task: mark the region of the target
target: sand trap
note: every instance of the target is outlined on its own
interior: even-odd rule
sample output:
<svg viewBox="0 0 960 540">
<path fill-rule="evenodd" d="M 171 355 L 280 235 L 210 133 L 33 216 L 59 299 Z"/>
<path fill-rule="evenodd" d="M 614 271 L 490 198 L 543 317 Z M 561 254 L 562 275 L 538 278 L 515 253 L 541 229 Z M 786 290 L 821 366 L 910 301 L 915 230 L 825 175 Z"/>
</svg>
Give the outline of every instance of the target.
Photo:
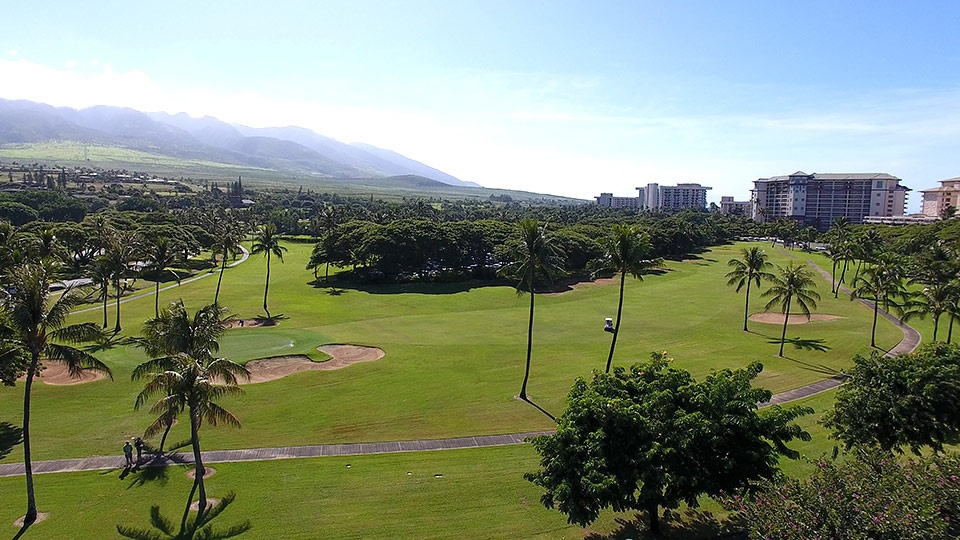
<svg viewBox="0 0 960 540">
<path fill-rule="evenodd" d="M 250 372 L 250 381 L 241 381 L 241 385 L 271 381 L 302 371 L 339 369 L 355 363 L 378 360 L 385 354 L 380 348 L 353 345 L 333 344 L 318 347 L 319 350 L 331 356 L 331 359 L 323 362 L 315 362 L 303 355 L 295 355 L 275 357 L 254 360 L 247 363 L 246 367 Z"/>
<path fill-rule="evenodd" d="M 839 316 L 826 314 L 812 314 L 809 319 L 805 316 L 801 314 L 791 314 L 786 324 L 790 325 L 805 324 L 809 322 L 818 321 L 829 321 L 844 318 Z M 772 313 L 766 312 L 764 313 L 757 313 L 750 316 L 749 320 L 755 322 L 761 323 L 782 325 L 784 321 L 784 315 L 781 313 Z"/>
<path fill-rule="evenodd" d="M 556 296 L 568 292 L 582 288 L 587 288 L 595 286 L 602 286 L 619 283 L 619 277 L 617 276 L 607 278 L 600 278 L 590 281 L 578 281 L 578 282 L 566 285 L 560 285 L 564 290 L 541 293 L 545 296 Z"/>
<path fill-rule="evenodd" d="M 276 326 L 276 321 L 272 321 L 267 319 L 241 319 L 232 322 L 227 328 L 253 328 L 269 326 Z"/>
<path fill-rule="evenodd" d="M 107 377 L 104 373 L 88 370 L 83 371 L 78 378 L 71 375 L 65 363 L 57 360 L 44 360 L 42 363 L 44 367 L 34 380 L 39 380 L 48 385 L 72 385 L 93 382 Z M 18 381 L 25 381 L 26 375 L 19 377 Z"/>
</svg>

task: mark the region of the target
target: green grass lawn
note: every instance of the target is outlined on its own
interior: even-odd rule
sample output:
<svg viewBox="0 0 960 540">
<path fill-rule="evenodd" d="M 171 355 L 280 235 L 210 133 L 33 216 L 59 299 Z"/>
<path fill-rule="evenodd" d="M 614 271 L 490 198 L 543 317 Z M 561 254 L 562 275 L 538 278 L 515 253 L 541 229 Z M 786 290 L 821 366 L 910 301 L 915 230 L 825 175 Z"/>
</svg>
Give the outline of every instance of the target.
<svg viewBox="0 0 960 540">
<path fill-rule="evenodd" d="M 303 352 L 325 343 L 352 343 L 381 347 L 386 357 L 334 371 L 300 373 L 274 382 L 245 386 L 245 394 L 224 404 L 244 422 L 241 429 L 204 427 L 203 449 L 216 449 L 453 437 L 550 429 L 552 423 L 543 413 L 516 399 L 523 374 L 529 296 L 518 297 L 512 287 L 483 284 L 376 286 L 340 289 L 339 295 L 311 285 L 313 274 L 304 268 L 312 246 L 289 243 L 284 265 L 273 260 L 269 301 L 270 313 L 284 315 L 278 326 L 229 330 L 220 353 L 242 363 L 260 357 Z M 518 476 L 536 467 L 536 457 L 528 447 L 414 455 L 358 457 L 352 463 L 371 463 L 367 481 L 351 485 L 340 458 L 272 463 L 220 465 L 211 482 L 216 492 L 238 491 L 236 507 L 223 516 L 247 514 L 261 530 L 315 531 L 298 537 L 405 536 L 435 536 L 494 537 L 581 537 L 581 529 L 567 528 L 561 515 L 541 509 L 535 489 Z M 667 350 L 678 365 L 701 377 L 713 369 L 740 367 L 758 359 L 766 367 L 757 382 L 775 393 L 813 382 L 851 367 L 852 355 L 868 353 L 872 310 L 854 301 L 829 295 L 830 283 L 816 278 L 822 299 L 816 311 L 841 318 L 788 327 L 786 358 L 777 357 L 781 326 L 750 322 L 750 332 L 741 331 L 744 297 L 725 285 L 728 260 L 739 255 L 742 244 L 718 247 L 689 260 L 667 263 L 667 272 L 627 282 L 623 318 L 614 365 L 625 366 L 647 357 L 652 350 Z M 118 346 L 97 354 L 114 370 L 114 379 L 73 386 L 34 385 L 33 430 L 34 460 L 117 454 L 124 440 L 141 432 L 151 419 L 148 412 L 132 410 L 142 383 L 129 381 L 132 369 L 146 358 L 135 348 Z M 572 381 L 604 367 L 611 336 L 602 331 L 603 319 L 616 313 L 617 285 L 585 284 L 562 294 L 538 295 L 529 396 L 541 407 L 559 416 Z M 160 481 L 129 488 L 111 472 L 38 476 L 40 507 L 63 517 L 88 510 L 93 517 L 76 523 L 79 531 L 111 531 L 116 522 L 145 524 L 150 503 L 174 510 L 189 487 L 173 469 L 167 488 Z M 244 319 L 262 315 L 264 258 L 252 255 L 249 261 L 225 272 L 220 300 Z M 161 304 L 181 298 L 192 309 L 212 301 L 217 274 L 161 293 Z M 135 336 L 154 309 L 152 295 L 122 305 L 124 334 Z M 21 515 L 22 479 L 0 480 L 1 520 Z M 22 387 L 0 388 L 0 420 L 19 424 Z M 472 480 L 464 485 L 432 483 L 432 469 L 459 470 Z M 877 343 L 886 350 L 901 340 L 900 330 L 882 319 L 877 330 Z M 818 436 L 803 452 L 814 457 L 833 448 L 830 440 Z M 803 254 L 766 248 L 773 262 L 783 265 Z M 451 489 L 407 492 L 413 478 Z M 74 319 L 100 323 L 101 312 L 93 309 Z M 188 438 L 183 422 L 171 434 L 172 442 Z M 753 293 L 750 312 L 761 312 L 765 300 Z M 600 529 L 609 532 L 619 527 L 607 516 Z M 832 392 L 811 399 L 829 407 Z M 3 461 L 23 459 L 18 446 Z M 35 529 L 55 531 L 57 518 Z M 324 490 L 329 483 L 341 485 L 339 495 Z M 115 306 L 111 302 L 108 323 L 113 327 Z M 385 478 L 402 471 L 399 481 Z M 360 467 L 349 470 L 360 479 Z"/>
</svg>

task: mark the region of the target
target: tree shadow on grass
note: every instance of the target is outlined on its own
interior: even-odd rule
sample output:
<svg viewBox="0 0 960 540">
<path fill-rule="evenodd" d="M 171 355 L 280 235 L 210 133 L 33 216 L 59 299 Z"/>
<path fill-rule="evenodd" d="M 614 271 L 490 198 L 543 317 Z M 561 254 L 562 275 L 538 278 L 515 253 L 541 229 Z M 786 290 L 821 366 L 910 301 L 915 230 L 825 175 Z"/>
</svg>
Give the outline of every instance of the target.
<svg viewBox="0 0 960 540">
<path fill-rule="evenodd" d="M 158 505 L 152 506 L 150 510 L 150 528 L 143 528 L 127 526 L 118 524 L 116 528 L 118 533 L 123 537 L 138 540 L 191 540 L 195 539 L 214 540 L 219 540 L 231 538 L 242 535 L 251 529 L 251 522 L 247 520 L 220 530 L 215 530 L 210 522 L 217 518 L 235 500 L 236 496 L 231 491 L 218 502 L 212 505 L 200 518 L 187 519 L 185 515 L 183 525 L 176 525 L 173 521 L 162 514 Z"/>
<path fill-rule="evenodd" d="M 162 462 L 160 456 L 154 456 L 151 460 L 134 468 L 132 477 L 127 489 L 144 486 L 149 483 L 155 483 L 161 486 L 166 485 L 169 479 L 168 470 L 168 463 Z"/>
<path fill-rule="evenodd" d="M 516 398 L 529 404 L 541 412 L 549 418 L 554 422 L 557 422 L 556 417 L 528 398 L 530 397 L 524 398 L 519 397 L 521 396 L 516 396 Z"/>
<path fill-rule="evenodd" d="M 802 339 L 797 337 L 795 338 L 787 338 L 785 341 L 786 344 L 791 344 L 795 349 L 802 350 L 808 350 L 820 352 L 826 352 L 831 349 L 823 339 Z M 779 344 L 780 340 L 776 339 L 772 342 Z"/>
<path fill-rule="evenodd" d="M 744 533 L 733 533 L 727 532 L 731 527 L 730 522 L 722 522 L 710 512 L 693 509 L 687 509 L 681 512 L 674 510 L 665 511 L 660 521 L 662 531 L 660 535 L 651 534 L 648 530 L 647 513 L 636 513 L 632 519 L 618 518 L 614 521 L 620 526 L 609 534 L 594 533 L 584 536 L 585 540 L 624 540 L 628 539 L 643 540 L 649 540 L 663 538 L 669 538 L 673 540 L 748 540 L 748 536 Z"/>
<path fill-rule="evenodd" d="M 5 422 L 0 422 L 0 460 L 4 459 L 12 450 L 16 446 L 22 443 L 22 438 L 23 432 L 21 427 Z"/>
</svg>

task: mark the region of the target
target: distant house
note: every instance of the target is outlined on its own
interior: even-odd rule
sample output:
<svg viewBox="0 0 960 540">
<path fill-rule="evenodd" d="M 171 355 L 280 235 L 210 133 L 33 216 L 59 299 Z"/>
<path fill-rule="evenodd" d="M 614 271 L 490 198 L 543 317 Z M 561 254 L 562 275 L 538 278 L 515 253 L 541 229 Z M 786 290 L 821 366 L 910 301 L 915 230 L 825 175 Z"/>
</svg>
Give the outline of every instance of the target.
<svg viewBox="0 0 960 540">
<path fill-rule="evenodd" d="M 733 196 L 721 196 L 720 209 L 721 214 L 739 215 L 748 217 L 752 215 L 752 201 L 735 201 Z"/>
<path fill-rule="evenodd" d="M 613 208 L 644 210 L 663 212 L 678 212 L 686 209 L 701 210 L 706 209 L 706 191 L 712 189 L 695 183 L 681 183 L 674 186 L 661 186 L 656 183 L 651 183 L 643 187 L 638 187 L 638 197 L 616 197 L 609 193 L 602 193 L 597 199 L 598 204 Z"/>
</svg>

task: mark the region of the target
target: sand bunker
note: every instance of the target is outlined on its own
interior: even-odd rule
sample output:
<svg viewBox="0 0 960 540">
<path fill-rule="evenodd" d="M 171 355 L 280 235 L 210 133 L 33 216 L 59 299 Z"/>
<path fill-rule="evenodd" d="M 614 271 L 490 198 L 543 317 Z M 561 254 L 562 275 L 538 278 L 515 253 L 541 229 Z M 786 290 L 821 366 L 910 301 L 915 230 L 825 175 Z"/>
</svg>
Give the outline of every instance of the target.
<svg viewBox="0 0 960 540">
<path fill-rule="evenodd" d="M 805 324 L 809 322 L 818 321 L 830 321 L 843 318 L 839 316 L 826 314 L 812 314 L 809 319 L 805 316 L 801 314 L 791 314 L 786 324 L 790 325 Z M 757 313 L 750 316 L 749 320 L 755 322 L 761 323 L 782 325 L 784 321 L 784 315 L 781 313 L 768 313 Z"/>
<path fill-rule="evenodd" d="M 86 370 L 77 377 L 72 376 L 64 362 L 56 360 L 44 360 L 42 363 L 44 368 L 34 380 L 39 380 L 48 385 L 72 385 L 92 382 L 103 379 L 107 376 L 102 373 L 90 370 Z M 17 381 L 25 381 L 26 376 L 21 376 Z"/>
<path fill-rule="evenodd" d="M 233 321 L 227 328 L 253 328 L 269 326 L 276 326 L 276 321 L 265 319 L 241 319 Z"/>
<path fill-rule="evenodd" d="M 259 359 L 248 362 L 246 366 L 250 373 L 250 381 L 241 381 L 241 385 L 271 381 L 302 371 L 317 370 L 330 370 L 339 369 L 355 363 L 371 361 L 382 358 L 385 354 L 380 348 L 352 345 L 334 344 L 321 346 L 317 349 L 329 355 L 332 359 L 322 362 L 315 362 L 304 355 L 294 355 Z"/>
</svg>

